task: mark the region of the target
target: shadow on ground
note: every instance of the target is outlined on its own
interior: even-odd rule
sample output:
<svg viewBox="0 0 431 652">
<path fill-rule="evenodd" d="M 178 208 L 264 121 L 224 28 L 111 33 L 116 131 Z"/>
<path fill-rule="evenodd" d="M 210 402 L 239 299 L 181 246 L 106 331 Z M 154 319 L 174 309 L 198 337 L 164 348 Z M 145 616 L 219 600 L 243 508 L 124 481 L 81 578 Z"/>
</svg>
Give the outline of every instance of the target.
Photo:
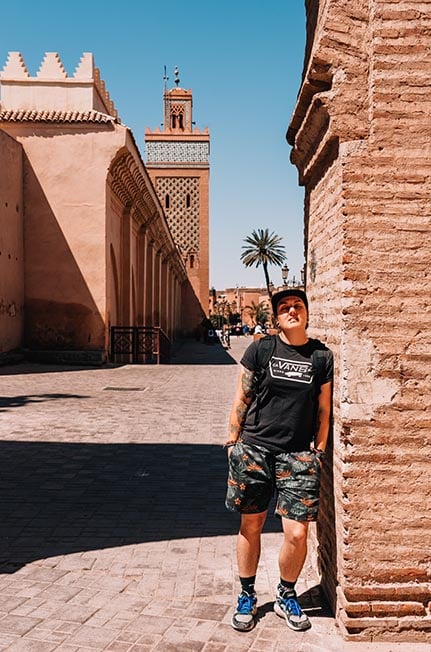
<svg viewBox="0 0 431 652">
<path fill-rule="evenodd" d="M 219 341 L 209 344 L 189 338 L 176 341 L 172 346 L 170 365 L 236 365 L 236 361 L 226 348 Z M 132 356 L 125 355 L 121 362 L 111 362 L 95 365 L 87 364 L 83 365 L 78 363 L 73 365 L 30 362 L 24 359 L 12 364 L 0 365 L 0 376 L 6 376 L 43 373 L 51 373 L 99 370 L 117 368 L 132 364 Z M 151 369 L 152 364 L 141 365 Z"/>
<path fill-rule="evenodd" d="M 227 470 L 225 451 L 218 446 L 209 445 L 151 444 L 88 444 L 8 441 L 0 443 L 1 472 L 0 483 L 0 518 L 1 528 L 0 551 L 0 573 L 12 573 L 24 565 L 35 560 L 76 552 L 114 547 L 136 543 L 194 537 L 208 537 L 236 534 L 240 517 L 225 510 L 224 503 Z M 281 531 L 278 519 L 270 515 L 264 531 Z"/>
<path fill-rule="evenodd" d="M 190 339 L 176 342 L 173 347 L 170 364 L 179 365 L 232 365 L 237 364 L 236 360 L 230 354 L 228 349 L 224 348 L 220 342 L 216 342 L 208 344 Z"/>
<path fill-rule="evenodd" d="M 38 403 L 42 402 L 68 398 L 75 399 L 89 398 L 87 396 L 71 394 L 51 393 L 47 393 L 43 394 L 21 395 L 9 397 L 0 397 L 0 413 L 12 408 L 23 407 L 31 403 Z"/>
<path fill-rule="evenodd" d="M 310 617 L 332 618 L 333 615 L 320 585 L 318 584 L 298 595 L 298 599 L 304 612 Z M 264 619 L 268 613 L 272 613 L 274 610 L 274 600 L 258 605 L 257 616 L 256 615 L 258 621 Z"/>
<path fill-rule="evenodd" d="M 23 360 L 13 364 L 1 365 L 0 368 L 0 378 L 10 376 L 30 374 L 58 373 L 63 372 L 76 372 L 100 370 L 106 369 L 117 368 L 124 366 L 123 364 L 109 363 L 95 366 L 87 365 L 78 365 L 80 364 L 70 365 L 45 363 L 36 363 Z"/>
</svg>

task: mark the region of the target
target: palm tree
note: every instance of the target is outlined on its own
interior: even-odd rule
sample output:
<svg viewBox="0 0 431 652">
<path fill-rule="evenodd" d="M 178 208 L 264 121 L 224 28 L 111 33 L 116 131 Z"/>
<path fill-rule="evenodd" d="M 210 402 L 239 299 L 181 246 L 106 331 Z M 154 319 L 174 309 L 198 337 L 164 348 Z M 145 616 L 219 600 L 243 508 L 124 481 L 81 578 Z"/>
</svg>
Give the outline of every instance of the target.
<svg viewBox="0 0 431 652">
<path fill-rule="evenodd" d="M 273 232 L 271 234 L 268 229 L 259 229 L 252 231 L 251 235 L 246 237 L 243 242 L 247 243 L 241 248 L 245 249 L 241 255 L 241 260 L 246 267 L 257 266 L 262 265 L 263 268 L 268 295 L 271 299 L 272 293 L 268 270 L 268 265 L 276 265 L 281 267 L 287 257 L 286 255 L 285 248 L 281 243 L 282 238 Z"/>
<path fill-rule="evenodd" d="M 258 304 L 252 301 L 250 305 L 245 306 L 245 310 L 248 314 L 254 324 L 260 323 L 265 324 L 269 319 L 269 310 L 267 302 L 259 302 Z"/>
</svg>

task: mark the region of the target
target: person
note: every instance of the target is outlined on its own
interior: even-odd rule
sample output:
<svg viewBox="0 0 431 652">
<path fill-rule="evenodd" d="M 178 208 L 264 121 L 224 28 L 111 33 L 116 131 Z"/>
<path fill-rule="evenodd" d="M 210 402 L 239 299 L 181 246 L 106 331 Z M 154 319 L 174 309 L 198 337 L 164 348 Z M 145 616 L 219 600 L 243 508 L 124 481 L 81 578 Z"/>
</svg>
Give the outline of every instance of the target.
<svg viewBox="0 0 431 652">
<path fill-rule="evenodd" d="M 262 326 L 261 322 L 258 322 L 254 329 L 254 334 L 262 334 L 263 332 L 263 324 Z"/>
<path fill-rule="evenodd" d="M 224 343 L 227 349 L 229 349 L 231 348 L 230 343 L 230 330 L 229 326 L 225 325 L 224 328 L 223 333 Z"/>
<path fill-rule="evenodd" d="M 226 507 L 241 514 L 241 521 L 237 541 L 237 561 L 241 589 L 231 623 L 234 629 L 247 632 L 256 625 L 257 597 L 254 587 L 261 547 L 261 534 L 274 488 L 277 494 L 276 515 L 281 518 L 283 538 L 279 556 L 280 581 L 277 587 L 274 610 L 292 630 L 303 631 L 312 626 L 308 617 L 302 610 L 296 596 L 295 585 L 306 559 L 308 526 L 318 516 L 320 473 L 328 437 L 330 420 L 333 370 L 333 353 L 319 340 L 308 338 L 306 331 L 308 324 L 308 301 L 305 292 L 297 288 L 283 290 L 273 295 L 271 301 L 279 332 L 274 338 L 274 349 L 266 369 L 259 367 L 259 349 L 264 340 L 256 340 L 248 346 L 241 360 L 242 367 L 230 416 L 227 446 L 229 467 Z M 316 355 L 320 355 L 320 364 L 316 364 Z"/>
</svg>

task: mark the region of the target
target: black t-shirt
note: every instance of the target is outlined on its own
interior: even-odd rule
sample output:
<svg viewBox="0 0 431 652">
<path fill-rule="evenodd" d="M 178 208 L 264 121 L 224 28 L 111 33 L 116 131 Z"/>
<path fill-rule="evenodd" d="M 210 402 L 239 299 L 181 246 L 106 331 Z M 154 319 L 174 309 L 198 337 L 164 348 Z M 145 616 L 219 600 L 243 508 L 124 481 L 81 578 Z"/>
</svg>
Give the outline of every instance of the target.
<svg viewBox="0 0 431 652">
<path fill-rule="evenodd" d="M 241 437 L 245 442 L 261 445 L 272 452 L 290 452 L 307 450 L 314 438 L 316 431 L 316 420 L 320 385 L 333 380 L 333 356 L 331 351 L 318 340 L 310 339 L 303 346 L 292 346 L 283 342 L 280 337 L 276 335 L 274 352 L 262 376 L 256 393 L 248 410 L 242 432 Z M 259 368 L 257 355 L 259 340 L 249 344 L 241 360 L 242 365 L 253 372 Z M 318 380 L 316 370 L 316 365 L 312 365 L 312 354 L 317 349 L 323 350 L 325 373 Z"/>
</svg>

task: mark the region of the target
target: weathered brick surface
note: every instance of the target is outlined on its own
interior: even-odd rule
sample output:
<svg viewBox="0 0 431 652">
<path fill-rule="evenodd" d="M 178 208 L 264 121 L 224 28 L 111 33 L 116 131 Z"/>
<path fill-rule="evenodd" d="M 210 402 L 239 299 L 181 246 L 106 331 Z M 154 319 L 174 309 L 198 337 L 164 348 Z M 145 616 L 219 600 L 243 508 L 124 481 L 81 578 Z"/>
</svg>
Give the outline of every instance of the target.
<svg viewBox="0 0 431 652">
<path fill-rule="evenodd" d="M 333 488 L 323 494 L 326 506 L 319 525 L 320 550 L 326 588 L 334 602 L 337 581 L 339 598 L 349 595 L 348 616 L 341 617 L 347 633 L 374 632 L 382 636 L 428 637 L 430 615 L 428 602 L 431 586 L 429 541 L 431 537 L 429 463 L 431 452 L 429 407 L 430 351 L 430 265 L 431 259 L 429 198 L 431 189 L 430 132 L 431 15 L 428 2 L 385 1 L 349 3 L 345 0 L 325 0 L 316 14 L 316 3 L 308 2 L 309 24 L 305 78 L 287 137 L 293 146 L 292 157 L 306 190 L 307 287 L 311 302 L 311 328 L 334 348 L 336 363 L 334 398 L 333 465 L 326 465 L 328 478 L 333 475 Z M 372 619 L 355 617 L 366 593 Z"/>
</svg>

